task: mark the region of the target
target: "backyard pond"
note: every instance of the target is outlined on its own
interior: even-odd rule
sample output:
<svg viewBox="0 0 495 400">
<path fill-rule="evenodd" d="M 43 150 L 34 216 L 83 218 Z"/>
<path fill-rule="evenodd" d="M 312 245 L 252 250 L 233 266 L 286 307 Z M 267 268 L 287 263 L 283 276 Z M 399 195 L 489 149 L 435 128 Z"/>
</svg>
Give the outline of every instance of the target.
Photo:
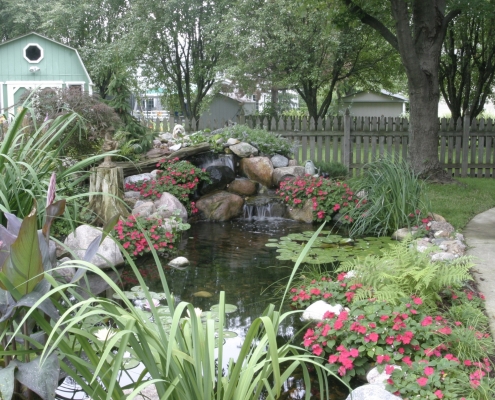
<svg viewBox="0 0 495 400">
<path fill-rule="evenodd" d="M 236 310 L 227 315 L 225 330 L 232 334 L 224 342 L 224 355 L 226 363 L 229 357 L 236 358 L 246 334 L 254 319 L 261 315 L 269 303 L 279 305 L 282 292 L 294 265 L 293 261 L 277 259 L 277 249 L 266 245 L 274 240 L 289 235 L 316 230 L 317 226 L 277 218 L 260 220 L 249 220 L 243 219 L 226 222 L 199 222 L 191 225 L 191 229 L 185 232 L 179 250 L 179 255 L 186 257 L 191 264 L 184 270 L 166 269 L 167 283 L 177 302 L 186 301 L 205 311 L 218 304 L 220 291 L 225 291 L 227 303 L 235 306 Z M 143 261 L 139 266 L 151 291 L 163 292 L 153 259 Z M 286 320 L 279 331 L 279 340 L 283 342 L 294 338 L 295 333 L 304 326 L 297 315 Z M 76 396 L 73 383 L 68 379 L 59 389 L 59 399 L 85 399 L 85 394 L 80 392 Z M 124 383 L 140 372 L 139 366 L 124 373 L 120 383 Z M 129 288 L 136 284 L 132 274 L 125 270 L 122 278 Z M 347 395 L 341 387 L 336 387 L 333 399 L 344 399 Z M 300 339 L 296 339 L 296 345 L 300 345 Z"/>
</svg>

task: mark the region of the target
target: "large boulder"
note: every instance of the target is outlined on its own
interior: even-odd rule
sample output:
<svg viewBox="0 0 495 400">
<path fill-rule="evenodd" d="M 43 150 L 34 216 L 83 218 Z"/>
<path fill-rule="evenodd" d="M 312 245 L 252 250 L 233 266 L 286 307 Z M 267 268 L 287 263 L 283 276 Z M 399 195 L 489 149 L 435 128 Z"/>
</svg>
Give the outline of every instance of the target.
<svg viewBox="0 0 495 400">
<path fill-rule="evenodd" d="M 221 190 L 226 188 L 228 184 L 232 182 L 235 178 L 235 174 L 233 170 L 226 166 L 217 166 L 213 165 L 206 168 L 206 172 L 209 173 L 210 178 L 211 182 L 202 182 L 199 190 L 202 195 L 210 193 L 216 190 Z"/>
<path fill-rule="evenodd" d="M 288 167 L 275 168 L 272 175 L 272 179 L 273 185 L 278 187 L 282 181 L 288 178 L 291 178 L 304 176 L 305 172 L 304 167 L 300 166 L 286 166 Z"/>
<path fill-rule="evenodd" d="M 154 205 L 158 213 L 164 218 L 170 218 L 178 210 L 181 218 L 183 222 L 187 222 L 188 217 L 186 208 L 177 198 L 168 192 L 162 193 L 160 198 L 154 201 Z"/>
<path fill-rule="evenodd" d="M 272 187 L 272 182 L 273 166 L 269 158 L 265 157 L 254 157 L 250 158 L 245 158 L 241 159 L 240 164 L 240 171 L 242 175 L 254 181 L 258 182 L 267 187 Z"/>
<path fill-rule="evenodd" d="M 396 396 L 379 386 L 371 384 L 367 384 L 359 387 L 353 390 L 345 400 L 401 400 L 401 398 Z"/>
<path fill-rule="evenodd" d="M 306 321 L 314 320 L 319 321 L 323 320 L 326 312 L 332 312 L 336 315 L 339 315 L 342 310 L 343 310 L 343 306 L 339 304 L 331 305 L 322 300 L 319 300 L 312 304 L 303 312 L 302 319 Z"/>
<path fill-rule="evenodd" d="M 132 214 L 136 216 L 138 215 L 144 217 L 144 218 L 148 217 L 156 211 L 154 203 L 151 201 L 141 201 L 136 203 L 136 206 L 132 209 Z"/>
<path fill-rule="evenodd" d="M 152 177 L 150 173 L 144 173 L 142 174 L 134 175 L 126 177 L 124 180 L 124 185 L 129 184 L 135 184 L 139 182 L 150 180 L 152 179 Z"/>
<path fill-rule="evenodd" d="M 302 222 L 311 223 L 313 222 L 313 211 L 312 200 L 308 199 L 305 203 L 302 208 L 289 208 L 288 211 L 289 218 L 293 219 L 293 220 Z"/>
<path fill-rule="evenodd" d="M 244 142 L 243 142 L 236 144 L 229 147 L 229 148 L 233 153 L 242 158 L 245 158 L 257 155 L 258 153 L 258 149 L 248 143 Z"/>
<path fill-rule="evenodd" d="M 248 179 L 244 178 L 238 178 L 231 182 L 228 186 L 228 192 L 235 193 L 241 196 L 250 196 L 256 194 L 257 190 L 256 183 Z"/>
<path fill-rule="evenodd" d="M 90 243 L 99 235 L 101 235 L 101 231 L 88 225 L 81 225 L 72 233 L 68 235 L 64 242 L 65 245 L 74 252 L 78 259 L 82 259 Z M 124 259 L 120 250 L 116 242 L 111 237 L 107 236 L 101 244 L 95 256 L 89 261 L 102 269 L 118 266 L 124 263 Z"/>
<path fill-rule="evenodd" d="M 240 215 L 243 210 L 244 200 L 238 195 L 224 191 L 219 191 L 204 196 L 196 202 L 196 206 L 207 219 L 215 221 L 228 221 Z"/>
</svg>

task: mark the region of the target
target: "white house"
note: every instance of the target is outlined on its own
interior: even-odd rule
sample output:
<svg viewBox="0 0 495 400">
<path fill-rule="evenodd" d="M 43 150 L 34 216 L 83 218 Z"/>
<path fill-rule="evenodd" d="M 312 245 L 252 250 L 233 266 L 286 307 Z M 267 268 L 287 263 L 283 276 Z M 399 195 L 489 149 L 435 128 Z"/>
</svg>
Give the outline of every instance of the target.
<svg viewBox="0 0 495 400">
<path fill-rule="evenodd" d="M 382 89 L 380 92 L 364 91 L 358 92 L 341 98 L 342 103 L 341 110 L 343 112 L 347 109 L 349 109 L 351 115 L 356 116 L 379 117 L 397 117 L 406 112 L 406 105 L 409 100 L 405 97 L 399 94 L 393 94 Z"/>
</svg>

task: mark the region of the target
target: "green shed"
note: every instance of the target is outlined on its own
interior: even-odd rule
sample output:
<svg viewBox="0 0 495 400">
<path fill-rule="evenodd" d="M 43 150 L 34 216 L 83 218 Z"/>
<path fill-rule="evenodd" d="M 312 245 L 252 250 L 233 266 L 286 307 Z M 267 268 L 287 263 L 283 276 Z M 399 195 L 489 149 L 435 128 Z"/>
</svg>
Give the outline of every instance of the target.
<svg viewBox="0 0 495 400">
<path fill-rule="evenodd" d="M 92 81 L 77 51 L 68 46 L 33 32 L 0 44 L 0 114 L 6 113 L 15 113 L 15 108 L 24 92 L 29 89 L 52 87 L 53 88 L 64 88 L 71 87 L 92 93 Z"/>
</svg>

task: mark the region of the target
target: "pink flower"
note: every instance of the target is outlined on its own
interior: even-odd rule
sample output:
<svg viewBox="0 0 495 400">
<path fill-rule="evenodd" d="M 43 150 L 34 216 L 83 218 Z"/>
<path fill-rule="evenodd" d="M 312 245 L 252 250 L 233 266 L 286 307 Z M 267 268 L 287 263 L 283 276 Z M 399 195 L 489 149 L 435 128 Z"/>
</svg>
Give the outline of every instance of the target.
<svg viewBox="0 0 495 400">
<path fill-rule="evenodd" d="M 416 297 L 413 300 L 413 302 L 417 305 L 421 305 L 423 303 L 421 299 L 422 298 Z"/>
<path fill-rule="evenodd" d="M 428 317 L 425 317 L 421 323 L 422 326 L 428 326 L 432 324 L 433 318 L 430 316 L 426 316 Z"/>
<path fill-rule="evenodd" d="M 378 355 L 377 358 L 377 363 L 380 364 L 384 362 L 388 362 L 390 360 L 390 356 L 388 355 Z"/>
<path fill-rule="evenodd" d="M 424 370 L 425 375 L 430 376 L 433 374 L 434 374 L 434 368 L 430 367 L 426 367 Z"/>
<path fill-rule="evenodd" d="M 422 387 L 426 385 L 428 382 L 428 378 L 424 377 L 421 377 L 416 380 L 418 384 Z"/>
<path fill-rule="evenodd" d="M 443 394 L 441 390 L 439 389 L 434 392 L 434 393 L 437 397 L 437 398 L 441 399 L 443 398 Z"/>
<path fill-rule="evenodd" d="M 391 365 L 387 365 L 385 368 L 385 370 L 386 374 L 391 375 L 393 372 L 395 368 Z"/>
<path fill-rule="evenodd" d="M 340 208 L 340 204 L 335 204 L 333 208 L 333 209 L 336 213 Z"/>
</svg>

